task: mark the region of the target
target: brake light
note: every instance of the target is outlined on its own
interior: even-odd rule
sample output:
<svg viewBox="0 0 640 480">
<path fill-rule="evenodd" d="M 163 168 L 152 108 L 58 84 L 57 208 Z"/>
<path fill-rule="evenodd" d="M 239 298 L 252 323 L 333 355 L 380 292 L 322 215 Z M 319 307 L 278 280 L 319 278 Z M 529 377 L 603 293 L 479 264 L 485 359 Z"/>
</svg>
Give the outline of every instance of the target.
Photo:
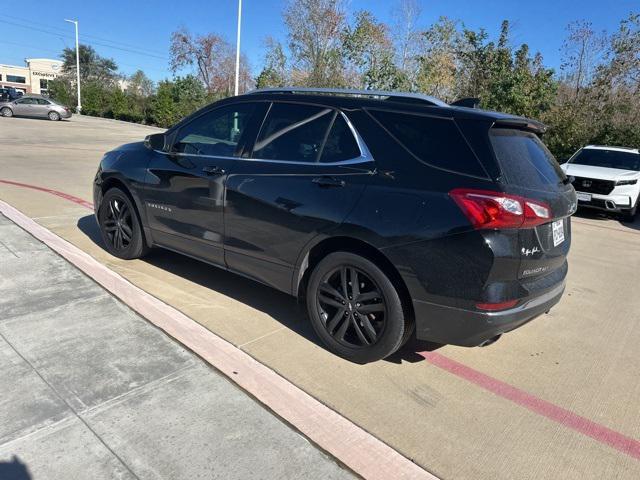
<svg viewBox="0 0 640 480">
<path fill-rule="evenodd" d="M 494 229 L 529 228 L 548 222 L 551 217 L 550 207 L 545 203 L 519 196 L 500 192 L 470 189 L 455 189 L 448 193 L 461 209 L 475 229 Z"/>
</svg>

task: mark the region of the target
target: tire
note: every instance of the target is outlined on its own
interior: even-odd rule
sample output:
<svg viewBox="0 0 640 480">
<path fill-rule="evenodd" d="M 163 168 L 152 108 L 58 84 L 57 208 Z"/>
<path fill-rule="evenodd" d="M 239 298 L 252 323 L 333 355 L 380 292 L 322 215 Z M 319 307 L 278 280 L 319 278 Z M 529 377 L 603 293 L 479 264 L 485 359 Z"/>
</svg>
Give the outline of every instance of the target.
<svg viewBox="0 0 640 480">
<path fill-rule="evenodd" d="M 131 198 L 121 189 L 115 187 L 108 190 L 104 196 L 98 214 L 98 220 L 102 238 L 108 252 L 117 257 L 128 260 L 142 257 L 148 253 L 149 249 L 146 244 L 140 220 Z"/>
<path fill-rule="evenodd" d="M 4 108 L 0 109 L 0 115 L 4 117 L 12 117 L 13 115 L 13 111 L 8 107 L 2 107 Z"/>
<path fill-rule="evenodd" d="M 48 113 L 48 118 L 52 121 L 57 121 L 61 120 L 61 116 L 56 112 L 54 111 L 52 111 Z"/>
<path fill-rule="evenodd" d="M 361 364 L 380 360 L 394 353 L 409 337 L 411 333 L 412 323 L 405 315 L 400 297 L 392 282 L 382 270 L 369 260 L 361 256 L 347 252 L 336 252 L 328 255 L 318 263 L 310 276 L 307 288 L 306 299 L 308 314 L 314 330 L 330 351 L 348 360 Z"/>
</svg>

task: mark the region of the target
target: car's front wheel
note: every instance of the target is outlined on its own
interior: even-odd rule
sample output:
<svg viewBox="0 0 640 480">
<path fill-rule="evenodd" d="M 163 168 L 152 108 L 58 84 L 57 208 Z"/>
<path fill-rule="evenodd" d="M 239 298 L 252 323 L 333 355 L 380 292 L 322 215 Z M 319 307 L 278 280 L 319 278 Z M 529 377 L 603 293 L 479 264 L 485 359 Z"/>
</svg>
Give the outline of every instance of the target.
<svg viewBox="0 0 640 480">
<path fill-rule="evenodd" d="M 330 350 L 339 356 L 358 363 L 366 363 L 382 359 L 394 353 L 405 342 L 411 323 L 406 317 L 399 294 L 388 276 L 377 266 L 367 258 L 348 252 L 336 252 L 328 255 L 320 261 L 311 274 L 308 282 L 306 299 L 308 312 L 313 328 Z"/>
<path fill-rule="evenodd" d="M 2 107 L 4 108 L 0 109 L 0 115 L 4 117 L 12 117 L 13 115 L 13 111 L 8 107 Z"/>
<path fill-rule="evenodd" d="M 117 257 L 128 260 L 142 257 L 149 251 L 144 238 L 141 224 L 137 213 L 131 200 L 126 193 L 115 187 L 108 190 L 104 196 L 98 212 L 99 225 L 104 243 L 109 253 Z"/>
</svg>

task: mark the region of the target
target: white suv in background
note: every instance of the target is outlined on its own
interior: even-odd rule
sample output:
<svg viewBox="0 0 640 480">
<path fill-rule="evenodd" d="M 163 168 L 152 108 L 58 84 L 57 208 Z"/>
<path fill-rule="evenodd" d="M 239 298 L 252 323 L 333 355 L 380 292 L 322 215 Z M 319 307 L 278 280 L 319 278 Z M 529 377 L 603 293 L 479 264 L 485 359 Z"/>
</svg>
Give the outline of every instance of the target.
<svg viewBox="0 0 640 480">
<path fill-rule="evenodd" d="M 576 191 L 579 205 L 586 207 L 624 214 L 630 221 L 634 218 L 638 210 L 640 191 L 640 150 L 631 148 L 600 146 L 589 145 L 579 150 L 565 163 L 560 166 L 568 177 L 573 177 L 573 185 Z"/>
</svg>

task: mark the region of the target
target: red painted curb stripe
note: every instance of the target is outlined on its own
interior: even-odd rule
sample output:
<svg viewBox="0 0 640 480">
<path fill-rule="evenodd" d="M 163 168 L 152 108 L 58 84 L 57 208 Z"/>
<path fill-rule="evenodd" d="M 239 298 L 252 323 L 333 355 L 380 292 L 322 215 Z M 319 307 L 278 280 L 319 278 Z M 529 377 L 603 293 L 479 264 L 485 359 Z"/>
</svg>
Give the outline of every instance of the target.
<svg viewBox="0 0 640 480">
<path fill-rule="evenodd" d="M 13 181 L 5 180 L 0 179 L 0 183 L 31 189 L 48 193 L 65 199 L 80 205 L 89 209 L 93 210 L 94 207 L 92 203 L 75 196 L 59 191 L 47 188 Z"/>
<path fill-rule="evenodd" d="M 564 426 L 609 446 L 636 459 L 640 459 L 640 442 L 570 411 L 528 393 L 518 388 L 496 379 L 440 354 L 436 352 L 422 352 L 418 353 L 432 364 L 450 373 L 466 380 L 501 397 L 511 401 L 533 412 L 559 423 Z"/>
<path fill-rule="evenodd" d="M 497 395 L 513 402 L 531 411 L 620 451 L 640 460 L 640 442 L 570 411 L 546 401 L 513 386 L 489 376 L 435 352 L 422 352 L 418 353 L 434 365 Z M 93 210 L 93 204 L 79 198 L 59 191 L 27 184 L 0 179 L 0 183 L 34 189 L 52 194 L 89 208 Z"/>
</svg>

